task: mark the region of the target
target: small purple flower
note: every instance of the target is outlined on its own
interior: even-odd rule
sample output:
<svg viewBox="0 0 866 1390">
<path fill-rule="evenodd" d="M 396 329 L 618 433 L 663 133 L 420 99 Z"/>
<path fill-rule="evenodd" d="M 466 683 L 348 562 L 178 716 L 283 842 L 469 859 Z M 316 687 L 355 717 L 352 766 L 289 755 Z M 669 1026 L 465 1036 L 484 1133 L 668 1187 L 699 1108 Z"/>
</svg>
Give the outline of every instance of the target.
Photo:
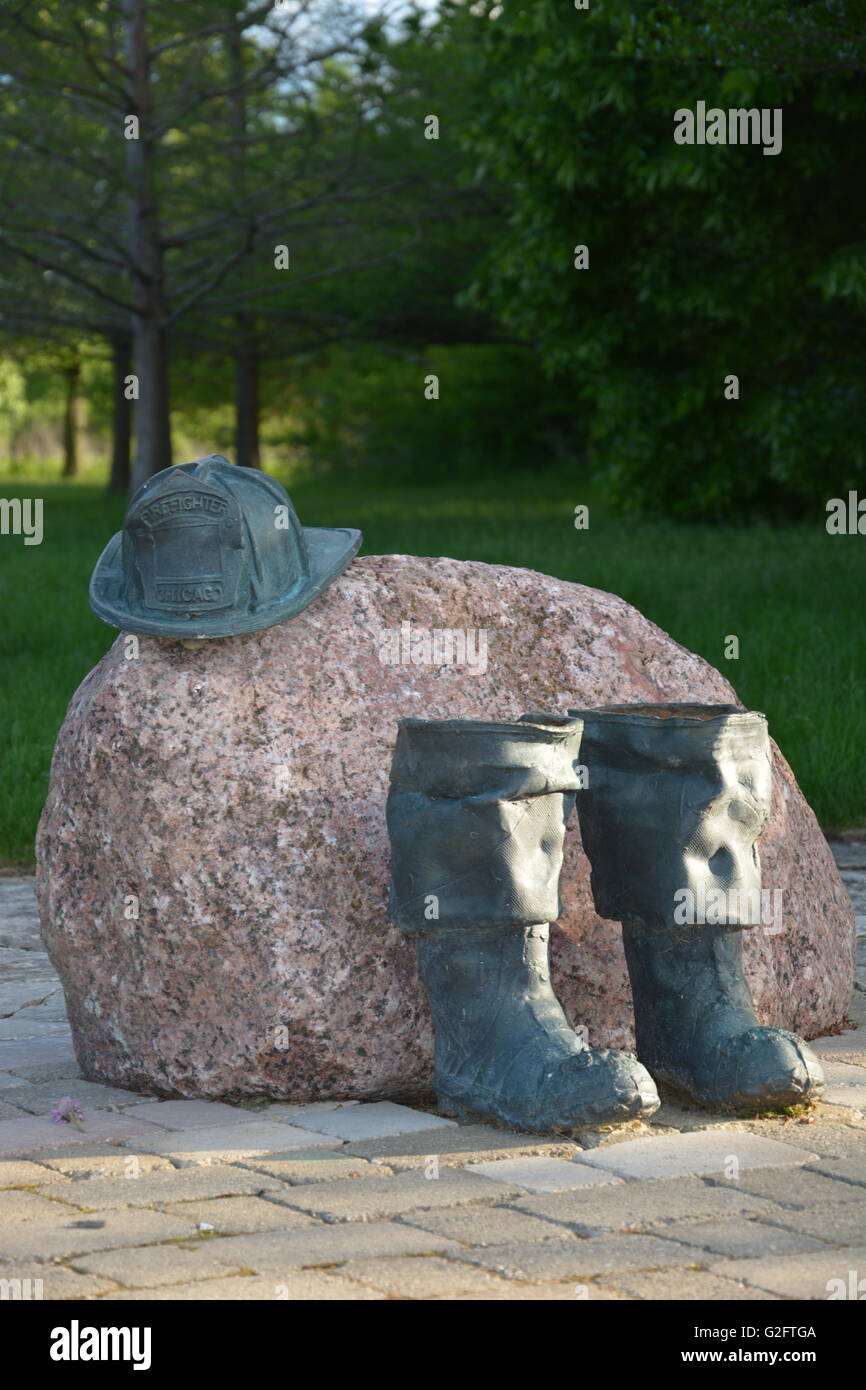
<svg viewBox="0 0 866 1390">
<path fill-rule="evenodd" d="M 80 1103 L 70 1097 L 64 1097 L 52 1110 L 51 1114 L 53 1123 L 71 1123 L 77 1130 L 84 1131 L 81 1122 L 84 1118 L 84 1110 Z"/>
</svg>

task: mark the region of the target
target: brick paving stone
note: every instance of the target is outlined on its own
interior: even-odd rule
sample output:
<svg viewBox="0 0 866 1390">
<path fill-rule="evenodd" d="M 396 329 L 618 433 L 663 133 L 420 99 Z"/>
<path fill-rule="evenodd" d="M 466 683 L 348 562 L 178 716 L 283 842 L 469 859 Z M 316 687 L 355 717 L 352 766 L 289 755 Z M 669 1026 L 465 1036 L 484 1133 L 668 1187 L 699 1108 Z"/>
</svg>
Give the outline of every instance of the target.
<svg viewBox="0 0 866 1390">
<path fill-rule="evenodd" d="M 22 940 L 26 937 L 39 945 L 39 917 L 35 894 L 35 876 L 31 873 L 4 875 L 0 880 L 0 918 L 3 924 L 3 940 Z"/>
<path fill-rule="evenodd" d="M 416 1256 L 399 1258 L 349 1261 L 339 1267 L 340 1276 L 351 1279 L 395 1298 L 410 1299 L 424 1299 L 446 1294 L 494 1292 L 504 1284 L 501 1279 L 476 1267 L 446 1260 L 437 1256 Z"/>
<path fill-rule="evenodd" d="M 620 1273 L 613 1276 L 605 1276 L 606 1285 L 630 1298 L 652 1301 L 779 1301 L 776 1295 L 721 1278 L 703 1270 L 683 1269 L 668 1269 L 645 1273 Z"/>
<path fill-rule="evenodd" d="M 834 1107 L 823 1108 L 818 1106 L 818 1118 L 809 1117 L 808 1125 L 797 1121 L 785 1123 L 779 1126 L 770 1122 L 762 1122 L 767 1129 L 771 1126 L 782 1142 L 789 1142 L 797 1146 L 803 1144 L 822 1157 L 844 1157 L 857 1158 L 866 1153 L 866 1120 L 856 1112 L 847 1112 L 844 1116 Z"/>
<path fill-rule="evenodd" d="M 762 1217 L 762 1221 L 811 1235 L 831 1245 L 866 1245 L 866 1202 L 862 1204 L 846 1203 L 827 1204 L 808 1209 L 786 1210 L 776 1209 Z"/>
<path fill-rule="evenodd" d="M 27 1160 L 20 1160 L 0 1159 L 0 1189 L 8 1188 L 32 1186 L 55 1180 L 52 1170 L 40 1164 Z"/>
<path fill-rule="evenodd" d="M 50 980 L 55 988 L 60 988 L 60 983 L 45 952 L 27 949 L 25 943 L 10 940 L 6 932 L 0 905 L 0 1007 L 6 1017 L 21 1009 L 21 997 L 12 987 L 29 981 L 41 984 Z"/>
<path fill-rule="evenodd" d="M 43 1196 L 57 1198 L 81 1208 L 106 1210 L 192 1202 L 216 1198 L 251 1195 L 266 1191 L 282 1190 L 282 1184 L 277 1179 L 225 1165 L 199 1166 L 145 1173 L 137 1177 L 116 1176 L 42 1185 L 38 1189 Z"/>
<path fill-rule="evenodd" d="M 38 1022 L 52 1025 L 65 1030 L 69 1029 L 68 1013 L 64 996 L 59 980 L 54 979 L 52 987 L 47 993 L 43 993 L 40 982 L 36 982 L 39 989 L 39 994 L 32 1004 L 21 1011 L 20 1018 L 27 1023 L 32 1019 Z"/>
<path fill-rule="evenodd" d="M 653 1236 L 639 1234 L 606 1236 L 586 1239 L 571 1237 L 567 1239 L 462 1251 L 460 1257 L 465 1262 L 481 1265 L 509 1278 L 537 1282 L 580 1276 L 599 1276 L 624 1269 L 653 1269 L 673 1265 L 688 1266 L 708 1263 L 713 1257 L 699 1254 L 695 1249 Z"/>
<path fill-rule="evenodd" d="M 265 1174 L 292 1185 L 308 1183 L 332 1181 L 336 1179 L 367 1175 L 382 1175 L 384 1166 L 373 1164 L 364 1159 L 342 1157 L 345 1151 L 341 1149 L 338 1154 L 325 1151 L 299 1151 L 290 1158 L 253 1158 L 243 1160 L 242 1168 Z M 388 1174 L 391 1170 L 385 1165 L 383 1173 Z"/>
<path fill-rule="evenodd" d="M 827 1060 L 822 1064 L 826 1082 L 833 1086 L 863 1086 L 866 1082 L 866 1067 L 854 1063 L 832 1060 Z"/>
<path fill-rule="evenodd" d="M 280 1102 L 272 1102 L 262 1106 L 259 1112 L 261 1116 L 271 1119 L 287 1119 L 294 1124 L 299 1115 L 303 1114 L 308 1117 L 312 1114 L 336 1110 L 361 1104 L 358 1100 L 346 1100 L 344 1101 L 326 1101 L 302 1103 Z"/>
<path fill-rule="evenodd" d="M 204 1225 L 220 1235 L 228 1235 L 303 1228 L 313 1224 L 312 1217 L 277 1202 L 267 1201 L 255 1196 L 230 1196 L 201 1201 L 183 1202 L 163 1209 L 193 1222 L 200 1232 Z"/>
<path fill-rule="evenodd" d="M 418 1209 L 457 1206 L 463 1203 L 502 1200 L 505 1196 L 516 1195 L 517 1191 L 460 1169 L 442 1169 L 437 1179 L 427 1179 L 421 1174 L 410 1172 L 391 1177 L 369 1177 L 336 1181 L 331 1183 L 288 1187 L 279 1199 L 286 1204 L 330 1221 L 351 1222 L 373 1220 Z"/>
<path fill-rule="evenodd" d="M 480 1205 L 435 1211 L 408 1211 L 401 1216 L 402 1221 L 426 1230 L 450 1237 L 462 1243 L 474 1246 L 529 1243 L 536 1240 L 557 1239 L 569 1236 L 569 1230 L 562 1225 L 548 1222 L 509 1207 Z"/>
<path fill-rule="evenodd" d="M 48 1116 L 34 1115 L 27 1118 L 0 1122 L 0 1155 L 23 1156 L 36 1150 L 87 1145 L 96 1140 L 119 1140 L 134 1139 L 138 1142 L 152 1135 L 157 1137 L 165 1133 L 154 1126 L 118 1113 L 107 1111 L 90 1111 L 86 1113 L 82 1132 L 67 1123 L 55 1124 Z"/>
<path fill-rule="evenodd" d="M 157 1124 L 170 1131 L 196 1129 L 217 1125 L 262 1122 L 262 1112 L 257 1112 L 222 1103 L 199 1100 L 180 1100 L 152 1101 L 133 1105 L 127 1113 L 144 1120 Z"/>
<path fill-rule="evenodd" d="M 719 1221 L 674 1223 L 665 1227 L 663 1233 L 665 1237 L 715 1254 L 738 1258 L 780 1255 L 826 1249 L 825 1244 L 803 1232 L 769 1225 L 757 1220 L 731 1218 Z"/>
<path fill-rule="evenodd" d="M 451 1298 L 440 1298 L 435 1301 L 625 1301 L 622 1295 L 589 1281 L 540 1284 L 530 1284 L 514 1281 L 502 1282 L 496 1290 L 483 1293 L 456 1295 Z"/>
<path fill-rule="evenodd" d="M 16 945 L 4 945 L 5 933 L 0 936 L 0 978 L 4 983 L 28 980 L 54 980 L 55 985 L 59 984 L 45 952 L 25 949 Z"/>
<path fill-rule="evenodd" d="M 194 1223 L 158 1212 L 136 1209 L 101 1211 L 85 1214 L 65 1208 L 60 1216 L 50 1221 L 25 1221 L 4 1230 L 2 1255 L 6 1260 L 14 1261 L 47 1259 L 54 1256 L 67 1257 L 99 1250 L 195 1236 Z"/>
<path fill-rule="evenodd" d="M 25 1082 L 34 1084 L 39 1082 L 65 1079 L 70 1081 L 83 1079 L 83 1074 L 78 1064 L 73 1057 L 68 1060 L 53 1062 L 43 1062 L 15 1067 L 12 1078 L 14 1085 L 19 1086 Z"/>
<path fill-rule="evenodd" d="M 69 1027 L 65 1001 L 58 981 L 48 982 L 39 980 L 5 983 L 0 976 L 0 1011 L 7 1016 L 0 1019 L 0 1038 L 4 1040 L 20 1040 L 28 1035 L 53 1036 L 68 1031 Z M 21 1007 L 19 1000 L 27 1002 Z"/>
<path fill-rule="evenodd" d="M 68 1031 L 51 1037 L 32 1037 L 19 1040 L 0 1041 L 0 1068 L 4 1071 L 14 1071 L 20 1066 L 28 1066 L 40 1063 L 52 1063 L 76 1060 L 71 1035 Z"/>
<path fill-rule="evenodd" d="M 673 1182 L 668 1179 L 647 1180 L 640 1183 L 623 1183 L 617 1187 L 521 1198 L 511 1206 L 546 1220 L 564 1222 L 582 1235 L 595 1235 L 607 1231 L 655 1228 L 666 1222 L 716 1218 L 778 1210 L 772 1202 L 741 1191 L 737 1185 L 715 1186 L 697 1177 L 687 1177 Z"/>
<path fill-rule="evenodd" d="M 56 976 L 39 973 L 35 974 L 30 973 L 26 979 L 13 979 L 0 974 L 0 1008 L 6 1016 L 3 1021 L 10 1021 L 7 1015 L 14 1014 L 15 1018 L 26 1021 L 40 1013 L 49 1002 L 56 1005 L 59 999 L 65 1012 L 65 1005 L 59 981 Z"/>
<path fill-rule="evenodd" d="M 138 1097 L 137 1093 L 89 1081 L 61 1078 L 25 1085 L 21 1084 L 3 1094 L 3 1099 L 32 1114 L 41 1115 L 47 1114 L 63 1099 L 70 1096 L 81 1104 L 85 1111 L 133 1106 Z"/>
<path fill-rule="evenodd" d="M 225 1272 L 225 1265 L 207 1255 L 207 1242 L 203 1242 L 200 1249 L 193 1250 L 173 1245 L 149 1245 L 74 1258 L 73 1264 L 77 1270 L 111 1279 L 126 1288 L 140 1288 L 166 1284 L 185 1283 L 202 1278 L 216 1278 Z"/>
<path fill-rule="evenodd" d="M 251 1123 L 228 1124 L 194 1129 L 160 1133 L 158 1138 L 141 1145 L 149 1151 L 170 1157 L 173 1161 L 183 1163 L 228 1163 L 261 1155 L 289 1153 L 292 1149 L 314 1147 L 341 1148 L 340 1140 L 327 1136 L 317 1136 L 283 1122 L 256 1121 Z M 131 1123 L 142 1124 L 146 1122 L 136 1120 Z"/>
<path fill-rule="evenodd" d="M 0 1192 L 0 1228 L 5 1228 L 8 1224 L 33 1220 L 50 1220 L 62 1211 L 70 1212 L 70 1207 L 59 1207 L 58 1203 L 25 1189 L 9 1189 Z M 3 1238 L 0 1234 L 0 1250 L 2 1250 Z"/>
<path fill-rule="evenodd" d="M 383 1160 L 388 1166 L 398 1170 L 423 1167 L 429 1157 L 436 1156 L 451 1165 L 466 1164 L 507 1158 L 518 1154 L 570 1158 L 578 1152 L 577 1146 L 569 1140 L 546 1140 L 542 1137 L 500 1130 L 481 1125 L 460 1125 L 449 1129 L 423 1130 L 404 1135 L 358 1141 L 346 1146 L 347 1155 Z"/>
<path fill-rule="evenodd" d="M 583 1188 L 617 1184 L 622 1181 L 617 1175 L 587 1167 L 579 1163 L 555 1158 L 530 1156 L 470 1164 L 471 1171 L 496 1181 L 509 1184 L 535 1194 L 559 1192 Z"/>
<path fill-rule="evenodd" d="M 6 1013 L 7 1000 L 13 997 L 5 994 L 5 986 L 29 980 L 39 981 L 52 980 L 56 988 L 60 983 L 44 950 L 28 949 L 27 943 L 10 940 L 0 906 L 0 978 L 4 987 L 0 1001 Z"/>
<path fill-rule="evenodd" d="M 653 1136 L 583 1152 L 576 1161 L 632 1179 L 667 1178 L 690 1174 L 723 1176 L 730 1158 L 735 1156 L 741 1172 L 749 1169 L 771 1167 L 791 1167 L 813 1161 L 817 1156 L 805 1147 L 797 1147 L 743 1131 L 713 1129 Z"/>
<path fill-rule="evenodd" d="M 45 952 L 27 949 L 25 944 L 9 940 L 0 908 L 0 1005 L 7 1016 L 19 1007 L 18 1001 L 20 997 L 9 991 L 7 987 L 27 981 L 43 982 L 52 978 L 55 987 L 59 987 L 60 982 L 53 974 L 53 968 Z"/>
<path fill-rule="evenodd" d="M 854 1297 L 861 1300 L 866 1293 L 866 1245 L 841 1250 L 754 1259 L 731 1260 L 712 1264 L 709 1271 L 723 1278 L 734 1279 L 789 1299 L 829 1300 L 832 1292 L 846 1300 Z M 858 1292 L 859 1280 L 865 1281 Z"/>
<path fill-rule="evenodd" d="M 59 1264 L 49 1263 L 0 1263 L 0 1287 L 3 1280 L 21 1280 L 21 1293 L 26 1293 L 28 1280 L 30 1298 L 35 1302 L 38 1289 L 37 1281 L 42 1280 L 42 1301 L 81 1299 L 117 1288 L 115 1282 L 105 1277 L 80 1274 Z"/>
<path fill-rule="evenodd" d="M 827 1177 L 820 1173 L 800 1168 L 795 1169 L 754 1171 L 741 1174 L 735 1185 L 738 1190 L 763 1197 L 785 1208 L 811 1207 L 828 1202 L 863 1202 L 863 1191 L 857 1185 Z"/>
<path fill-rule="evenodd" d="M 824 1175 L 843 1181 L 862 1186 L 866 1185 L 866 1136 L 864 1136 L 864 1148 L 856 1158 L 824 1159 L 810 1166 L 810 1171 L 814 1170 Z M 862 1196 L 866 1201 L 866 1192 Z"/>
<path fill-rule="evenodd" d="M 866 1028 L 861 1027 L 835 1036 L 827 1036 L 810 1041 L 810 1046 L 822 1060 L 854 1061 L 861 1059 L 866 1063 Z"/>
<path fill-rule="evenodd" d="M 295 1117 L 294 1123 L 309 1130 L 336 1137 L 347 1142 L 387 1137 L 419 1130 L 430 1130 L 440 1128 L 457 1128 L 454 1121 L 389 1102 L 379 1102 L 329 1111 L 307 1111 Z"/>
<path fill-rule="evenodd" d="M 60 1021 L 44 1022 L 29 1018 L 9 1017 L 0 1020 L 0 1043 L 43 1041 L 55 1039 L 69 1039 L 68 1025 Z"/>
<path fill-rule="evenodd" d="M 101 1301 L 350 1301 L 384 1301 L 385 1295 L 338 1277 L 315 1270 L 283 1276 L 277 1274 L 267 1277 L 252 1275 L 205 1279 L 189 1284 L 175 1284 L 150 1289 L 121 1291 L 106 1295 Z"/>
<path fill-rule="evenodd" d="M 336 1264 L 355 1259 L 397 1255 L 439 1253 L 461 1250 L 456 1242 L 395 1222 L 347 1222 L 292 1231 L 215 1238 L 207 1241 L 208 1251 L 215 1258 L 256 1271 Z"/>
<path fill-rule="evenodd" d="M 30 1113 L 23 1108 L 0 1099 L 0 1122 L 16 1119 L 22 1119 L 27 1118 Z"/>
<path fill-rule="evenodd" d="M 88 1178 L 117 1177 L 127 1178 L 157 1171 L 172 1172 L 176 1171 L 168 1159 L 160 1155 L 144 1153 L 133 1144 L 124 1149 L 117 1144 L 95 1142 L 78 1148 L 39 1151 L 36 1155 L 37 1160 L 58 1175 L 57 1180 L 67 1177 L 77 1180 L 84 1180 Z"/>
<path fill-rule="evenodd" d="M 866 1083 L 856 1086 L 848 1084 L 839 1084 L 837 1085 L 828 1085 L 823 1093 L 822 1100 L 825 1105 L 848 1107 L 858 1110 L 866 1109 Z"/>
</svg>

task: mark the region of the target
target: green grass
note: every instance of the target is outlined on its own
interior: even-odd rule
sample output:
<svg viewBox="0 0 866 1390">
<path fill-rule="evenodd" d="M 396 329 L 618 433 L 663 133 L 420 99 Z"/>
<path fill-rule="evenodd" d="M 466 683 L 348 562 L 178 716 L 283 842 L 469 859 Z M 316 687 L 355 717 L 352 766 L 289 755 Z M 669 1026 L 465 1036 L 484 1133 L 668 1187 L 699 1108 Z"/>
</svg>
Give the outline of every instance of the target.
<svg viewBox="0 0 866 1390">
<path fill-rule="evenodd" d="M 745 704 L 766 711 L 772 730 L 824 827 L 843 828 L 866 823 L 866 791 L 859 758 L 866 743 L 866 650 L 858 616 L 866 586 L 866 538 L 827 536 L 820 514 L 810 526 L 722 528 L 613 518 L 593 506 L 589 531 L 573 529 L 573 508 L 587 493 L 564 478 L 538 475 L 417 484 L 356 477 L 296 483 L 291 490 L 302 519 L 309 524 L 357 524 L 365 531 L 364 553 L 398 552 L 437 555 L 530 567 L 620 594 L 683 644 L 723 670 Z M 52 745 L 73 691 L 114 639 L 114 634 L 91 614 L 86 596 L 89 573 L 104 542 L 121 524 L 125 504 L 89 484 L 0 483 L 0 496 L 42 496 L 46 507 L 43 545 L 25 547 L 20 537 L 0 536 L 0 603 L 2 607 L 0 717 L 4 793 L 0 802 L 0 862 L 32 862 L 34 829 L 46 794 Z M 724 638 L 731 633 L 740 637 L 740 660 L 724 660 Z"/>
</svg>

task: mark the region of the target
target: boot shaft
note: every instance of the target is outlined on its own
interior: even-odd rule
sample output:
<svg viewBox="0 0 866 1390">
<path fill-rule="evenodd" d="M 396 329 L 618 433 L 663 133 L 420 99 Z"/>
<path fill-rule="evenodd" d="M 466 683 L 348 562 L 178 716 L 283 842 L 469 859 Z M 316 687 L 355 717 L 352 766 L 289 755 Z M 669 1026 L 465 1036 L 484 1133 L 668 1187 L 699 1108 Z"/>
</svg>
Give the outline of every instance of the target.
<svg viewBox="0 0 866 1390">
<path fill-rule="evenodd" d="M 762 714 L 725 706 L 669 704 L 614 706 L 572 713 L 584 722 L 581 758 L 587 770 L 587 785 L 577 799 L 582 842 L 592 867 L 592 887 L 597 911 L 608 919 L 671 922 L 702 918 L 702 905 L 712 904 L 715 923 L 746 927 L 760 921 L 760 864 L 755 844 L 768 819 L 771 799 L 771 762 L 766 720 Z"/>
<path fill-rule="evenodd" d="M 569 1026 L 550 983 L 547 923 L 560 914 L 558 887 L 566 822 L 584 775 L 579 761 L 581 721 L 560 717 L 503 724 L 468 721 L 401 721 L 393 760 L 387 814 L 392 850 L 392 917 L 403 930 L 417 934 L 417 957 L 436 1029 L 435 1085 L 444 1111 L 539 1132 L 572 1132 L 576 1126 L 652 1114 L 659 1101 L 650 1077 L 633 1059 L 614 1052 L 591 1052 Z"/>
<path fill-rule="evenodd" d="M 417 937 L 417 957 L 420 975 L 425 986 L 438 1037 L 444 1027 L 457 1023 L 460 1029 L 471 1028 L 488 1013 L 497 1013 L 505 997 L 520 1005 L 546 1006 L 552 999 L 559 1013 L 552 993 L 549 962 L 549 926 L 545 924 L 522 927 L 474 927 L 449 931 L 419 933 Z"/>
<path fill-rule="evenodd" d="M 526 722 L 503 724 L 464 720 L 442 721 L 403 720 L 400 725 L 392 763 L 387 816 L 392 855 L 391 915 L 403 930 L 412 932 L 541 924 L 555 919 L 560 911 L 558 888 L 565 828 L 579 783 L 580 722 L 573 719 L 552 728 Z"/>
</svg>

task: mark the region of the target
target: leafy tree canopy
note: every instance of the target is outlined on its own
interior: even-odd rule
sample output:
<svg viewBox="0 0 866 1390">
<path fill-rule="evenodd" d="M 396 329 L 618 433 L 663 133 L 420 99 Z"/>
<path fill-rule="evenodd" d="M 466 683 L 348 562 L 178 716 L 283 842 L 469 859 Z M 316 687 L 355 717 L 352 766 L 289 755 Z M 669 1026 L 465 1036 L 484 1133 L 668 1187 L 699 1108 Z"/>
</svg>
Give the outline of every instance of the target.
<svg viewBox="0 0 866 1390">
<path fill-rule="evenodd" d="M 466 140 L 480 167 L 511 192 L 510 209 L 470 294 L 524 340 L 537 344 L 548 371 L 587 406 L 593 462 L 621 503 L 692 515 L 745 514 L 757 509 L 802 510 L 832 487 L 854 486 L 866 477 L 866 447 L 862 439 L 866 345 L 866 211 L 861 163 L 866 125 L 864 4 L 825 0 L 771 6 L 742 0 L 636 7 L 621 0 L 594 0 L 586 11 L 557 0 L 502 6 L 449 6 L 447 21 L 474 53 L 476 98 Z M 675 111 L 708 108 L 782 109 L 782 149 L 772 156 L 755 144 L 679 144 L 674 140 Z M 726 379 L 737 376 L 740 399 L 725 399 Z M 575 269 L 577 245 L 588 247 L 589 267 Z"/>
</svg>

